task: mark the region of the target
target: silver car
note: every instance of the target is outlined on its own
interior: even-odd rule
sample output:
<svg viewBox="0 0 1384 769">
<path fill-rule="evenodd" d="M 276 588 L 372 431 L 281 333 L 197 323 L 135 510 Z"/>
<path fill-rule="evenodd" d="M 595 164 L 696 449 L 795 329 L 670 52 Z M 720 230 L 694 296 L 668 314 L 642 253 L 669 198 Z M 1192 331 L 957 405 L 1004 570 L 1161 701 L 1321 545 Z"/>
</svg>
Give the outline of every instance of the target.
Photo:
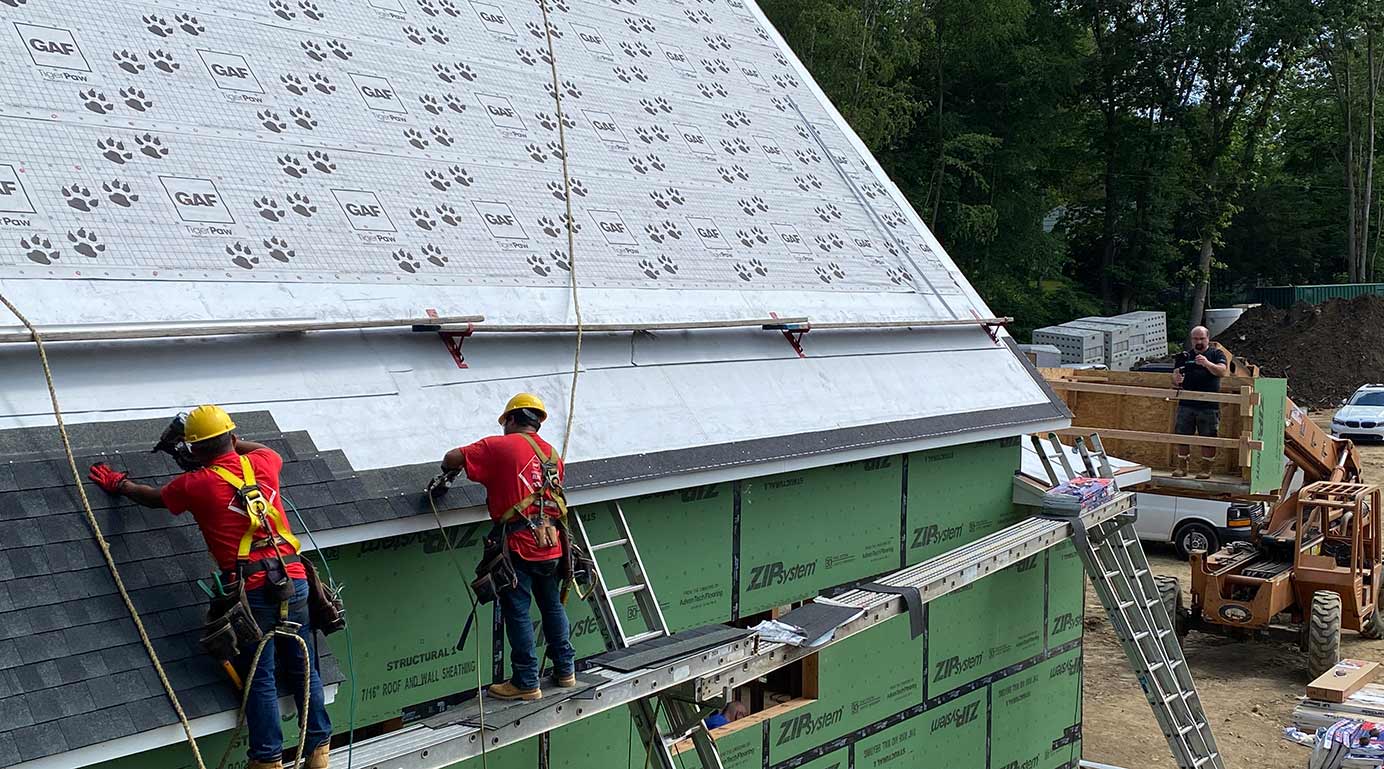
<svg viewBox="0 0 1384 769">
<path fill-rule="evenodd" d="M 1379 440 L 1384 440 L 1384 384 L 1369 384 L 1361 387 L 1341 406 L 1332 419 L 1332 432 L 1334 436 L 1355 439 L 1365 438 Z"/>
</svg>

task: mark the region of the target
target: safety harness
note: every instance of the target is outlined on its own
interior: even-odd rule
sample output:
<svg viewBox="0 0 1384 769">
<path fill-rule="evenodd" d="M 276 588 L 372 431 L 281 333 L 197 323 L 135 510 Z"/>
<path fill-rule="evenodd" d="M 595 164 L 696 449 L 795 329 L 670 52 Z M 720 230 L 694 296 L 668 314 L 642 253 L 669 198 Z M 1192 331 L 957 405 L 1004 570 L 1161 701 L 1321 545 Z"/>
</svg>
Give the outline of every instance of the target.
<svg viewBox="0 0 1384 769">
<path fill-rule="evenodd" d="M 568 511 L 562 484 L 561 467 L 555 455 L 548 455 L 530 434 L 521 432 L 517 434 L 528 443 L 540 462 L 540 485 L 510 508 L 499 518 L 498 525 L 503 526 L 516 518 L 523 518 L 533 530 L 546 524 L 548 504 L 555 505 L 560 514 L 556 517 L 559 524 L 565 531 Z M 527 516 L 527 510 L 536 504 L 539 509 L 539 515 L 535 517 Z"/>
<path fill-rule="evenodd" d="M 234 488 L 236 492 L 231 509 L 244 515 L 249 519 L 249 526 L 240 541 L 237 556 L 237 571 L 242 583 L 249 575 L 270 569 L 270 558 L 252 561 L 249 556 L 255 551 L 271 547 L 280 567 L 279 582 L 274 585 L 282 590 L 284 584 L 291 592 L 291 584 L 286 573 L 286 565 L 302 561 L 298 555 L 283 555 L 279 547 L 283 544 L 289 544 L 296 554 L 300 548 L 299 540 L 293 536 L 285 514 L 272 504 L 273 498 L 267 498 L 256 482 L 254 471 L 248 456 L 240 455 L 242 476 L 238 477 L 230 469 L 213 464 L 210 469 Z M 286 618 L 292 593 L 280 594 L 280 619 Z"/>
</svg>

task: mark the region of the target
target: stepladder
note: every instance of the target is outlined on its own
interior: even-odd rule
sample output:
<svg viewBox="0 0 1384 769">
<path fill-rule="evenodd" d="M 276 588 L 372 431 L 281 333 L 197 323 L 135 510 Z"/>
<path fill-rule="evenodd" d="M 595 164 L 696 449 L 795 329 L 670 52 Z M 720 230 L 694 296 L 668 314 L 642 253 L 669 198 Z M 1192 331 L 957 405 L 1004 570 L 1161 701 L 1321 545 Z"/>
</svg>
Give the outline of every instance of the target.
<svg viewBox="0 0 1384 769">
<path fill-rule="evenodd" d="M 622 508 L 618 502 L 611 502 L 572 512 L 575 544 L 589 556 L 591 602 L 609 650 L 621 650 L 671 635 L 652 583 Z M 724 769 L 718 751 L 689 688 L 678 688 L 630 703 L 631 713 L 657 769 Z M 677 753 L 677 746 L 689 740 L 693 750 Z M 593 530 L 611 539 L 593 539 Z M 612 574 L 611 564 L 618 564 L 618 574 Z"/>
<path fill-rule="evenodd" d="M 1133 525 L 1138 509 L 1090 527 L 1066 510 L 1051 517 L 1069 519 L 1074 530 L 1073 542 L 1100 601 L 1180 769 L 1225 769 L 1218 749 L 1167 608 Z M 1060 445 L 1055 434 L 1048 434 L 1050 452 L 1035 435 L 1033 441 L 1054 486 L 1061 483 L 1049 456 L 1054 454 L 1069 480 L 1081 477 L 1106 478 L 1115 483 L 1110 463 L 1098 436 L 1078 439 L 1075 449 L 1085 473 L 1074 469 L 1069 459 L 1069 449 Z"/>
</svg>

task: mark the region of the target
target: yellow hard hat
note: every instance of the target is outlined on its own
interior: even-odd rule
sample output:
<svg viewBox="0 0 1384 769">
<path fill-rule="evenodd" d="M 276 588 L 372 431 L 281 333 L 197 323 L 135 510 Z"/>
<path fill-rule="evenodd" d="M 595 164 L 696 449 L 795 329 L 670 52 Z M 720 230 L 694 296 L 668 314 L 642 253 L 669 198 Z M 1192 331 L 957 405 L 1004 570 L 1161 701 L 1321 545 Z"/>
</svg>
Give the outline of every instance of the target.
<svg viewBox="0 0 1384 769">
<path fill-rule="evenodd" d="M 191 411 L 185 420 L 184 435 L 186 442 L 195 443 L 217 437 L 230 432 L 237 428 L 228 413 L 220 407 L 213 405 L 200 405 Z"/>
<path fill-rule="evenodd" d="M 506 417 L 510 412 L 520 409 L 528 409 L 538 412 L 541 421 L 546 419 L 547 413 L 544 404 L 540 398 L 530 393 L 519 393 L 511 398 L 507 403 L 498 420 L 499 424 L 503 425 Z"/>
</svg>

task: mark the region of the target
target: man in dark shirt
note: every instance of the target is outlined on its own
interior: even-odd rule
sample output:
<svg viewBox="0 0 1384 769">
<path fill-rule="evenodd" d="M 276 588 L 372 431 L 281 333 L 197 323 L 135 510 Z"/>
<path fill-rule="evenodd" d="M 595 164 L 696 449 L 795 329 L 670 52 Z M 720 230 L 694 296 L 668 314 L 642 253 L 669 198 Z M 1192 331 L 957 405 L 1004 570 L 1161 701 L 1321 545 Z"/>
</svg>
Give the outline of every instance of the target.
<svg viewBox="0 0 1384 769">
<path fill-rule="evenodd" d="M 1210 346 L 1209 333 L 1205 327 L 1199 326 L 1191 330 L 1191 350 L 1188 354 L 1191 359 L 1184 365 L 1174 369 L 1173 381 L 1174 387 L 1193 392 L 1218 392 L 1221 378 L 1228 374 L 1228 364 L 1224 351 Z M 1180 435 L 1199 435 L 1205 437 L 1218 436 L 1220 410 L 1218 402 L 1184 399 L 1179 401 L 1175 423 L 1175 432 Z M 1202 446 L 1196 475 L 1197 479 L 1209 479 L 1216 457 L 1216 447 Z M 1176 445 L 1176 464 L 1172 476 L 1185 477 L 1188 472 L 1190 457 L 1190 445 Z"/>
</svg>

